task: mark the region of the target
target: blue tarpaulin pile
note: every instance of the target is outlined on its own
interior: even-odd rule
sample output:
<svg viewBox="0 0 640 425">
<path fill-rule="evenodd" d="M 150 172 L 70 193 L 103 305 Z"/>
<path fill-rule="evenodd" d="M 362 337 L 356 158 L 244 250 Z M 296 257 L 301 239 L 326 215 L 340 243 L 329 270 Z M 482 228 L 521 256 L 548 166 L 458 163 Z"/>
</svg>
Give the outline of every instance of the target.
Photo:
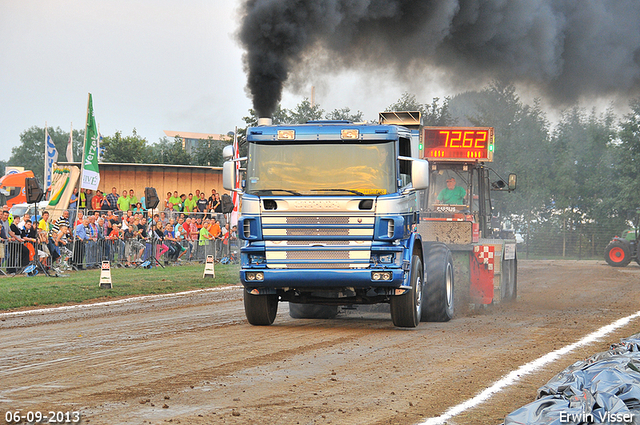
<svg viewBox="0 0 640 425">
<path fill-rule="evenodd" d="M 539 389 L 537 400 L 509 414 L 505 419 L 504 425 L 572 425 L 605 424 L 617 425 L 630 424 L 640 425 L 640 333 L 612 345 L 609 351 L 596 354 L 585 360 L 575 363 L 557 375 Z"/>
</svg>

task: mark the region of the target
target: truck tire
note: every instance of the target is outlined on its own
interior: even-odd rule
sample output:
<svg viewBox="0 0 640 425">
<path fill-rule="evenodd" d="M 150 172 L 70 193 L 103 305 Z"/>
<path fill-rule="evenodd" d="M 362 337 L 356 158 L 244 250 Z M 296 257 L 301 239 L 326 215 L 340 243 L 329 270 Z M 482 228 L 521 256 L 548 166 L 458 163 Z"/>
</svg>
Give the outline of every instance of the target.
<svg viewBox="0 0 640 425">
<path fill-rule="evenodd" d="M 438 243 L 426 245 L 426 259 L 427 281 L 425 289 L 425 303 L 422 314 L 422 321 L 443 322 L 451 320 L 454 314 L 454 284 L 453 261 L 452 254 L 445 244 Z"/>
<path fill-rule="evenodd" d="M 616 267 L 625 267 L 630 263 L 631 259 L 630 251 L 628 245 L 622 242 L 616 240 L 609 243 L 605 250 L 605 259 L 607 263 L 611 266 Z"/>
<path fill-rule="evenodd" d="M 292 318 L 299 319 L 332 319 L 336 317 L 338 313 L 338 306 L 331 306 L 315 304 L 305 304 L 289 303 L 289 313 Z"/>
<path fill-rule="evenodd" d="M 421 318 L 423 306 L 424 273 L 422 263 L 419 256 L 414 255 L 412 256 L 409 280 L 411 287 L 405 294 L 390 297 L 390 308 L 391 316 L 394 326 L 399 327 L 417 327 Z"/>
<path fill-rule="evenodd" d="M 252 325 L 264 326 L 271 325 L 274 321 L 276 316 L 278 304 L 278 295 L 254 295 L 250 293 L 245 288 L 244 295 L 244 300 L 245 314 L 249 323 Z"/>
</svg>

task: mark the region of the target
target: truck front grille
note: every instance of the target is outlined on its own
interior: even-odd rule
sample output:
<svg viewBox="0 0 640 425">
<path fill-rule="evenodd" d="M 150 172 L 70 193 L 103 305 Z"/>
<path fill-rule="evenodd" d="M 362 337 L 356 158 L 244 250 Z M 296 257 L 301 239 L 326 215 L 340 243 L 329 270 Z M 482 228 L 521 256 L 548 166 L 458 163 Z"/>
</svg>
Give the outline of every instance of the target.
<svg viewBox="0 0 640 425">
<path fill-rule="evenodd" d="M 349 236 L 349 229 L 323 228 L 325 229 L 286 229 L 286 236 L 305 236 L 309 237 L 322 236 Z"/>
<path fill-rule="evenodd" d="M 345 246 L 345 241 L 340 240 L 336 241 L 328 240 L 321 241 L 317 240 L 290 240 L 285 242 L 287 246 Z"/>
<path fill-rule="evenodd" d="M 347 215 L 341 216 L 316 214 L 312 215 L 295 215 L 289 216 L 264 214 L 262 218 L 262 231 L 265 242 L 266 266 L 272 268 L 294 268 L 298 269 L 329 268 L 339 269 L 364 268 L 369 266 L 371 243 L 373 236 L 375 217 L 371 215 Z"/>
<path fill-rule="evenodd" d="M 286 217 L 286 224 L 291 225 L 330 225 L 345 224 L 349 224 L 349 217 L 322 216 L 301 216 L 299 217 Z"/>
<path fill-rule="evenodd" d="M 350 264 L 338 263 L 325 263 L 321 264 L 317 264 L 313 265 L 305 264 L 290 264 L 285 267 L 291 269 L 307 269 L 311 268 L 318 269 L 348 269 L 353 268 L 348 265 Z"/>
<path fill-rule="evenodd" d="M 291 251 L 285 252 L 286 256 L 285 260 L 345 260 L 350 259 L 350 255 L 349 251 L 325 251 L 310 250 L 306 251 Z"/>
</svg>

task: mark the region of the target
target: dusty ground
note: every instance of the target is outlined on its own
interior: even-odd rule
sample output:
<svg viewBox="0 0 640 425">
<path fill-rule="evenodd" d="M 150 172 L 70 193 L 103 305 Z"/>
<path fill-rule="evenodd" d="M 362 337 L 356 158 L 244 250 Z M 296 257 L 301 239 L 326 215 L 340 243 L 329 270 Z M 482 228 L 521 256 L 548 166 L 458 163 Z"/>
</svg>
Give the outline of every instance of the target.
<svg viewBox="0 0 640 425">
<path fill-rule="evenodd" d="M 424 323 L 412 330 L 394 329 L 387 313 L 350 312 L 330 321 L 289 319 L 287 304 L 282 304 L 273 327 L 252 327 L 245 322 L 240 288 L 229 290 L 70 311 L 0 316 L 0 424 L 7 410 L 36 411 L 81 411 L 82 423 L 101 424 L 227 423 L 232 424 L 413 424 L 438 415 L 473 396 L 510 371 L 546 353 L 576 341 L 599 327 L 640 310 L 640 267 L 634 264 L 622 269 L 611 268 L 602 261 L 520 261 L 518 302 L 465 313 L 448 323 Z M 528 376 L 483 404 L 451 419 L 448 424 L 500 424 L 508 413 L 533 400 L 537 388 L 574 361 L 607 349 L 610 343 L 640 331 L 640 322 L 634 321 L 599 342 L 588 345 Z"/>
</svg>

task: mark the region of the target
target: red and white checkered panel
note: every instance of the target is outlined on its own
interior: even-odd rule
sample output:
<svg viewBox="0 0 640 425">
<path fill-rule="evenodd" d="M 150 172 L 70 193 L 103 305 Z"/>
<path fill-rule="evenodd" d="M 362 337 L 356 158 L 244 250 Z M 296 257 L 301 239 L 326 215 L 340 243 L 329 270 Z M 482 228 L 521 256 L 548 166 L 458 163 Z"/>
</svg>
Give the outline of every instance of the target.
<svg viewBox="0 0 640 425">
<path fill-rule="evenodd" d="M 494 246 L 485 245 L 481 246 L 474 246 L 474 253 L 479 262 L 487 265 L 488 270 L 493 270 L 494 266 Z"/>
</svg>

